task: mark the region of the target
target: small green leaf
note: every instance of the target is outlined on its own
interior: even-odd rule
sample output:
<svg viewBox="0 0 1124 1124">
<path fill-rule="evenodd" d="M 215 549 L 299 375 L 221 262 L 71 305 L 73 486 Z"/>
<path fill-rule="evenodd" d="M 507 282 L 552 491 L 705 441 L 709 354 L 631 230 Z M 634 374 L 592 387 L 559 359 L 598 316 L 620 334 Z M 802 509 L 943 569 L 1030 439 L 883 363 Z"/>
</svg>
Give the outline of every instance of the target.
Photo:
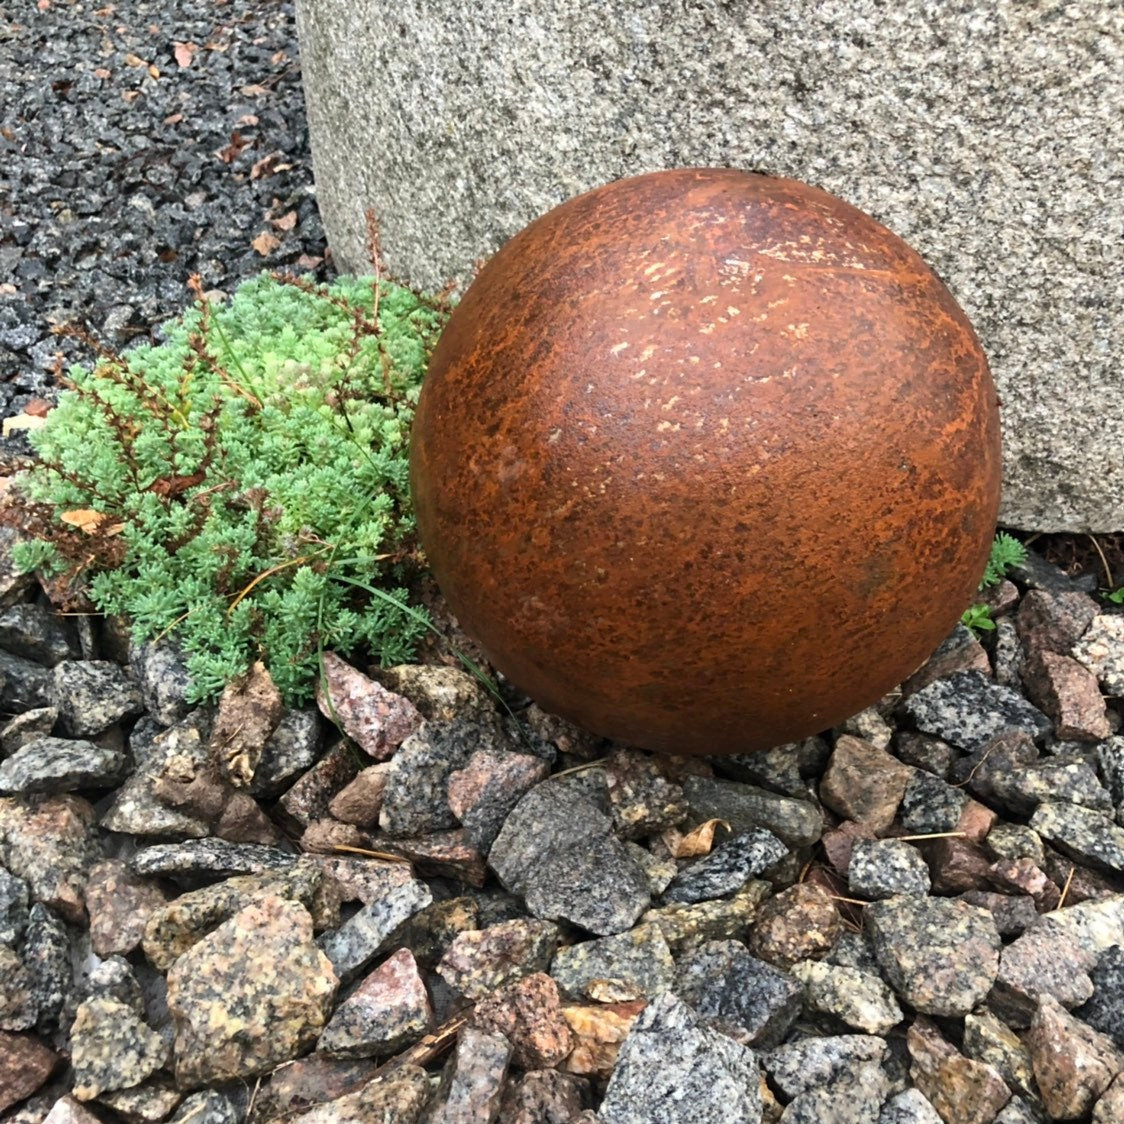
<svg viewBox="0 0 1124 1124">
<path fill-rule="evenodd" d="M 976 604 L 966 609 L 962 616 L 961 623 L 978 636 L 980 632 L 993 631 L 997 628 L 990 615 L 990 610 L 986 605 Z"/>
</svg>

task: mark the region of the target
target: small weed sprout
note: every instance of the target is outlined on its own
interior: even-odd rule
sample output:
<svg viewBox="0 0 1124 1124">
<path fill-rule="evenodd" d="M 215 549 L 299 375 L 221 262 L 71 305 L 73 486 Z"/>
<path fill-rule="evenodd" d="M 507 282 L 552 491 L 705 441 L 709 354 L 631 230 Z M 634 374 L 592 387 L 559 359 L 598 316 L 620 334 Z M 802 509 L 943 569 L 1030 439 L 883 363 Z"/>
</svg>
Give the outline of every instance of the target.
<svg viewBox="0 0 1124 1124">
<path fill-rule="evenodd" d="M 1021 542 L 1005 532 L 998 532 L 994 538 L 985 570 L 979 585 L 979 592 L 998 584 L 1010 569 L 1025 562 L 1027 556 L 1026 549 Z M 996 626 L 986 605 L 977 602 L 964 611 L 960 622 L 977 636 L 984 632 L 996 630 Z"/>
<path fill-rule="evenodd" d="M 25 541 L 15 551 L 18 566 L 36 570 L 58 603 L 128 617 L 138 642 L 175 634 L 187 655 L 194 701 L 213 698 L 255 659 L 264 659 L 287 704 L 299 704 L 311 697 L 319 671 L 318 651 L 362 652 L 385 664 L 408 660 L 430 622 L 419 608 L 404 613 L 408 583 L 421 567 L 408 491 L 408 433 L 427 361 L 448 313 L 445 304 L 386 281 L 344 279 L 326 287 L 295 279 L 263 276 L 242 286 L 228 303 L 211 303 L 194 278 L 195 308 L 165 328 L 163 342 L 117 355 L 105 353 L 92 369 L 72 368 L 57 406 L 31 438 L 40 458 L 18 483 L 28 502 L 8 509 Z"/>
<path fill-rule="evenodd" d="M 960 622 L 978 636 L 982 632 L 995 630 L 997 626 L 991 617 L 989 608 L 983 604 L 973 604 L 963 614 Z"/>
</svg>

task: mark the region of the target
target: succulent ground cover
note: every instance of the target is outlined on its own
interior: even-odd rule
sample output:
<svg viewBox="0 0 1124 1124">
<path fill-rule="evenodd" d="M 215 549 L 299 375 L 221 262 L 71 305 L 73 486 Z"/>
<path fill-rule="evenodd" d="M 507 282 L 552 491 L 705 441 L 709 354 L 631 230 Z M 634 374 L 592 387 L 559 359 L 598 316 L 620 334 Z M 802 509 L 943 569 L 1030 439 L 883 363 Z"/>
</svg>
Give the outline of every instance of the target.
<svg viewBox="0 0 1124 1124">
<path fill-rule="evenodd" d="M 72 367 L 57 405 L 30 434 L 37 458 L 15 478 L 5 518 L 22 540 L 12 550 L 16 566 L 39 572 L 59 606 L 124 615 L 139 642 L 172 634 L 187 654 L 194 699 L 211 699 L 260 657 L 288 703 L 310 699 L 325 646 L 347 652 L 363 649 L 385 664 L 411 657 L 427 621 L 403 587 L 420 569 L 408 485 L 409 426 L 428 358 L 445 319 L 444 307 L 394 283 L 373 279 L 317 285 L 306 279 L 263 276 L 240 287 L 229 302 L 213 303 L 194 279 L 196 303 L 184 316 L 164 326 L 161 344 L 102 354 L 90 368 Z"/>
</svg>

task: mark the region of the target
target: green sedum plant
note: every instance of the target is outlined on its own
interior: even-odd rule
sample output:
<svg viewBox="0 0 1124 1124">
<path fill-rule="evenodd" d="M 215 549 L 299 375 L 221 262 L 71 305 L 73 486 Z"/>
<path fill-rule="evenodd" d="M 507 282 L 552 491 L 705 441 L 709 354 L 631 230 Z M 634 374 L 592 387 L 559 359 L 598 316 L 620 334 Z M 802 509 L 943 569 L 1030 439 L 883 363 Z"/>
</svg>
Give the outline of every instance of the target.
<svg viewBox="0 0 1124 1124">
<path fill-rule="evenodd" d="M 980 582 L 981 589 L 993 586 L 999 583 L 1010 569 L 1025 563 L 1027 556 L 1026 548 L 1021 542 L 1005 532 L 998 532 L 994 538 L 985 570 Z"/>
<path fill-rule="evenodd" d="M 443 304 L 386 281 L 344 279 L 328 286 L 264 276 L 240 287 L 229 303 L 212 304 L 195 280 L 196 306 L 164 329 L 163 343 L 103 357 L 92 369 L 73 368 L 58 404 L 32 438 L 41 460 L 22 477 L 26 542 L 17 548 L 17 565 L 40 570 L 56 593 L 87 599 L 97 611 L 129 617 L 138 642 L 174 633 L 187 655 L 195 701 L 213 698 L 254 660 L 263 658 L 287 703 L 300 704 L 313 694 L 323 647 L 346 653 L 362 651 L 385 664 L 409 659 L 429 622 L 423 611 L 406 606 L 408 583 L 420 567 L 408 490 L 408 431 L 428 358 L 447 315 Z"/>
</svg>

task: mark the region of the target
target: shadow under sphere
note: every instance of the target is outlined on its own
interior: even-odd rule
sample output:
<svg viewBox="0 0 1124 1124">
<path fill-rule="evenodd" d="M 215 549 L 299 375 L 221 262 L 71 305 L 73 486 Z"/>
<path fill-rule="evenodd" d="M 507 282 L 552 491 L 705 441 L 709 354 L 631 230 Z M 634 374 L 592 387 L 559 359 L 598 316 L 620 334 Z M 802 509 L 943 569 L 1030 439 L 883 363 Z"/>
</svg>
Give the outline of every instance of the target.
<svg viewBox="0 0 1124 1124">
<path fill-rule="evenodd" d="M 975 590 L 988 554 L 999 503 L 999 425 L 995 390 L 972 326 L 939 279 L 903 241 L 856 208 L 802 183 L 725 169 L 683 169 L 620 180 L 568 201 L 516 234 L 484 267 L 453 314 L 432 359 L 412 429 L 411 484 L 421 540 L 436 578 L 465 630 L 479 640 L 500 670 L 544 707 L 600 734 L 665 753 L 724 754 L 762 750 L 827 728 L 875 701 L 914 670 L 951 629 Z"/>
</svg>

